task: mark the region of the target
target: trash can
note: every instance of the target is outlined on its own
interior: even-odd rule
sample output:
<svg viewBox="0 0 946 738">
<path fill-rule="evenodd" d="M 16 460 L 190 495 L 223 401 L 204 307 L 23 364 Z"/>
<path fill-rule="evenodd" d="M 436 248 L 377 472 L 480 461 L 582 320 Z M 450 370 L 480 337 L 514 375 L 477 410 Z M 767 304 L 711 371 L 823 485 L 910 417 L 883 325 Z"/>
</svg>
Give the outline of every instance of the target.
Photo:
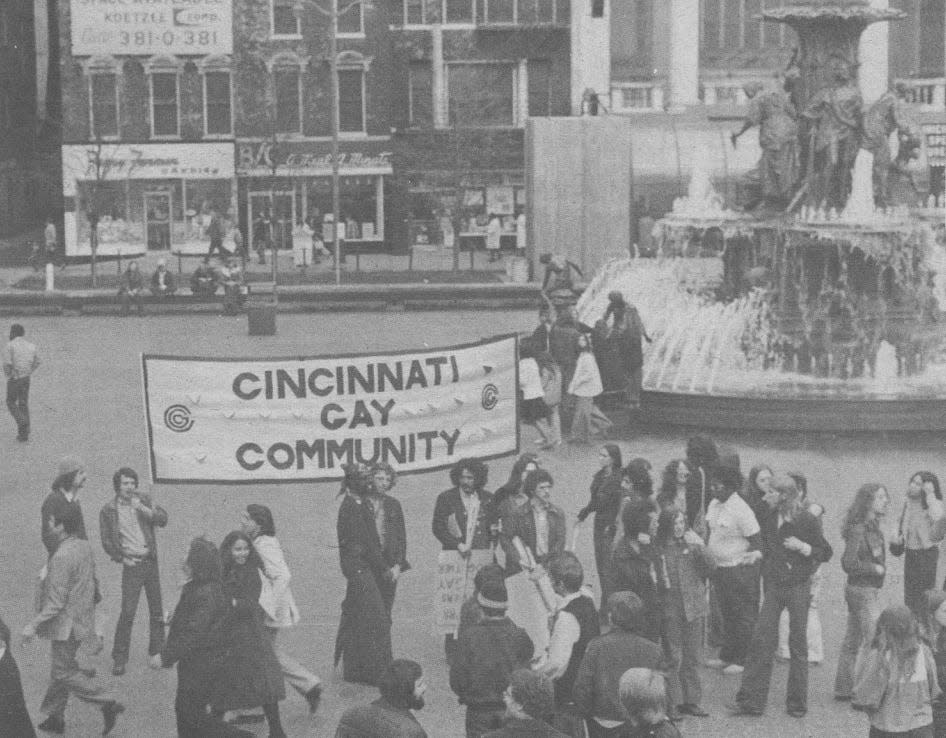
<svg viewBox="0 0 946 738">
<path fill-rule="evenodd" d="M 245 305 L 248 318 L 248 335 L 276 335 L 276 319 L 277 303 L 274 285 L 271 291 L 264 285 L 254 285 L 247 298 Z"/>
</svg>

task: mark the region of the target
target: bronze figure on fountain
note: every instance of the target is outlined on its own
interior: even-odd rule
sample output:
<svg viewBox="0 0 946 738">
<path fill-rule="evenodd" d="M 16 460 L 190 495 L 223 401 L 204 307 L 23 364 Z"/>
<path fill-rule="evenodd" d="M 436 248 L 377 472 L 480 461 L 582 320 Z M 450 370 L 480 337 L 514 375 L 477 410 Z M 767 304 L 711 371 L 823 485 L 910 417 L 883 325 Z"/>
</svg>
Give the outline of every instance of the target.
<svg viewBox="0 0 946 738">
<path fill-rule="evenodd" d="M 875 204 L 880 207 L 903 204 L 916 205 L 911 197 L 909 202 L 903 202 L 901 197 L 893 198 L 889 181 L 890 174 L 901 165 L 892 159 L 889 142 L 890 134 L 897 130 L 898 136 L 898 158 L 901 164 L 910 162 L 921 145 L 919 128 L 911 118 L 906 97 L 908 89 L 904 83 L 898 81 L 893 88 L 882 95 L 865 113 L 863 123 L 864 134 L 863 147 L 873 155 L 873 179 Z"/>
</svg>

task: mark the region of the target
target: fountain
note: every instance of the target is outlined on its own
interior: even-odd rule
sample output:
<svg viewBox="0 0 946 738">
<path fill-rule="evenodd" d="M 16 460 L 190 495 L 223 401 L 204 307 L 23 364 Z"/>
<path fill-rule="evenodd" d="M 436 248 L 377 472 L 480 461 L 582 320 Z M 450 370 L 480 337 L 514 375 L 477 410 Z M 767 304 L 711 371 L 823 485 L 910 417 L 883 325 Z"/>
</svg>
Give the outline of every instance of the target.
<svg viewBox="0 0 946 738">
<path fill-rule="evenodd" d="M 722 277 L 693 278 L 693 262 L 682 248 L 664 248 L 660 259 L 618 259 L 603 266 L 577 304 L 580 319 L 592 325 L 603 314 L 608 292 L 619 289 L 637 308 L 654 341 L 645 352 L 642 405 L 646 417 L 662 422 L 708 427 L 810 430 L 946 430 L 946 331 L 937 322 L 946 306 L 946 246 L 935 235 L 926 213 L 940 211 L 935 198 L 920 212 L 884 199 L 880 208 L 874 200 L 879 187 L 874 157 L 890 154 L 860 140 L 860 124 L 841 131 L 825 108 L 837 104 L 862 115 L 855 77 L 859 36 L 870 23 L 904 17 L 900 10 L 871 8 L 865 1 L 801 2 L 766 11 L 764 19 L 791 24 L 799 34 L 799 77 L 791 93 L 799 118 L 799 147 L 804 163 L 790 208 L 754 217 L 726 207 L 703 168 L 695 166 L 689 191 L 658 224 L 664 246 L 698 238 L 714 227 L 723 232 Z"/>
</svg>

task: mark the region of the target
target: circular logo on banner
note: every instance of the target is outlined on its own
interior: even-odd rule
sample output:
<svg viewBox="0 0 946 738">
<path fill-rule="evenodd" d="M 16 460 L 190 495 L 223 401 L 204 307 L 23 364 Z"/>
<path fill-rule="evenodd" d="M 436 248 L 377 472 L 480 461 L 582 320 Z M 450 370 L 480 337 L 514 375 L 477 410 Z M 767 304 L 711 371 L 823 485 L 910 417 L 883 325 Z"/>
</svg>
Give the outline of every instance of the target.
<svg viewBox="0 0 946 738">
<path fill-rule="evenodd" d="M 490 383 L 483 388 L 481 398 L 481 404 L 484 409 L 488 411 L 494 409 L 498 403 L 499 391 L 496 385 Z"/>
<path fill-rule="evenodd" d="M 171 431 L 181 433 L 189 431 L 194 426 L 194 420 L 191 416 L 190 410 L 186 406 L 179 404 L 168 406 L 164 413 L 164 422 L 167 428 Z"/>
</svg>

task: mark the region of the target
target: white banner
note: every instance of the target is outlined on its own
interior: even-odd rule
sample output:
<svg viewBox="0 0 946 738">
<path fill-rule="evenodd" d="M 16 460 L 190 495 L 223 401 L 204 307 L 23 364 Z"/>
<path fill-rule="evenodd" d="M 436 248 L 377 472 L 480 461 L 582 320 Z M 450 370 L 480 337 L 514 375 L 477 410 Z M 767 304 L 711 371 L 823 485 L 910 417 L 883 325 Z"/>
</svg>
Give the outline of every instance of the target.
<svg viewBox="0 0 946 738">
<path fill-rule="evenodd" d="M 232 53 L 232 0 L 70 0 L 72 56 L 101 55 L 200 55 Z"/>
<path fill-rule="evenodd" d="M 153 481 L 157 483 L 243 483 L 315 481 L 341 479 L 343 463 L 385 461 L 401 473 L 449 467 L 462 457 L 493 458 L 518 452 L 518 437 L 516 337 L 506 335 L 476 344 L 384 354 L 262 359 L 200 358 L 148 355 L 142 357 L 146 415 Z"/>
</svg>

